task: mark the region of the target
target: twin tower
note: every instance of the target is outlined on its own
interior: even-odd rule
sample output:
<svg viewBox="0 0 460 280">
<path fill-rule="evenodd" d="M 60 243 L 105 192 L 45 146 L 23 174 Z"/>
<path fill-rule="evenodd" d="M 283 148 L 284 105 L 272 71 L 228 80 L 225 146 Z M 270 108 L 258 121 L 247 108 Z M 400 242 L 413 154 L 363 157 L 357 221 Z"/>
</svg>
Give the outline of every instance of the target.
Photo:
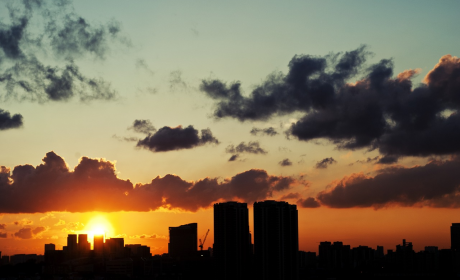
<svg viewBox="0 0 460 280">
<path fill-rule="evenodd" d="M 254 202 L 254 246 L 251 242 L 251 235 L 249 229 L 248 209 L 246 203 L 228 202 L 214 204 L 214 242 L 213 255 L 217 269 L 218 279 L 298 279 L 298 214 L 296 205 L 291 205 L 286 202 L 281 202 L 268 200 L 261 202 Z"/>
</svg>

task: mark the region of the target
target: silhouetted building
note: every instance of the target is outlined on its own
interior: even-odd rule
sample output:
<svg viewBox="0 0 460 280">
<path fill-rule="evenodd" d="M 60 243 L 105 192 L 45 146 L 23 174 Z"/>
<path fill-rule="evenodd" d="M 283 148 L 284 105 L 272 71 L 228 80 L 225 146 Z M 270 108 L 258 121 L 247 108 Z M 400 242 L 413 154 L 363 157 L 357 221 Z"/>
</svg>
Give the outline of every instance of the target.
<svg viewBox="0 0 460 280">
<path fill-rule="evenodd" d="M 286 202 L 280 202 L 267 200 L 262 202 L 254 202 L 254 250 L 256 266 L 256 279 L 298 279 L 298 214 L 296 205 L 291 205 Z"/>
<path fill-rule="evenodd" d="M 110 239 L 106 239 L 105 246 L 104 245 L 105 250 L 104 251 L 106 255 L 107 256 L 112 259 L 117 258 L 122 258 L 124 254 L 124 239 L 122 238 L 108 238 Z"/>
<path fill-rule="evenodd" d="M 94 248 L 94 252 L 97 257 L 102 257 L 104 253 L 104 236 L 102 235 L 94 235 L 93 244 Z"/>
<path fill-rule="evenodd" d="M 217 267 L 216 276 L 217 279 L 248 279 L 251 256 L 251 239 L 249 231 L 248 209 L 246 203 L 230 202 L 225 203 L 218 203 L 214 204 L 214 243 L 213 256 L 216 262 Z"/>
<path fill-rule="evenodd" d="M 45 253 L 48 251 L 55 251 L 55 244 L 49 243 L 51 244 L 45 244 L 44 249 Z"/>
<path fill-rule="evenodd" d="M 90 250 L 90 243 L 88 242 L 88 238 L 87 234 L 78 234 L 78 252 L 80 256 L 85 256 L 89 254 Z"/>
<path fill-rule="evenodd" d="M 150 247 L 144 245 L 138 244 L 126 244 L 125 247 L 130 249 L 130 254 L 132 257 L 136 257 L 141 258 L 151 257 L 150 248 Z"/>
<path fill-rule="evenodd" d="M 451 228 L 450 226 L 451 240 L 451 249 L 458 251 L 460 251 L 460 223 L 452 223 Z"/>
<path fill-rule="evenodd" d="M 175 227 L 169 227 L 169 236 L 168 251 L 169 255 L 173 258 L 182 259 L 193 258 L 197 256 L 197 223 L 192 223 L 188 224 Z"/>
<path fill-rule="evenodd" d="M 66 257 L 70 259 L 73 258 L 77 257 L 78 252 L 77 241 L 77 235 L 75 234 L 68 234 L 67 241 L 67 246 L 64 246 L 63 250 L 65 251 Z"/>
</svg>

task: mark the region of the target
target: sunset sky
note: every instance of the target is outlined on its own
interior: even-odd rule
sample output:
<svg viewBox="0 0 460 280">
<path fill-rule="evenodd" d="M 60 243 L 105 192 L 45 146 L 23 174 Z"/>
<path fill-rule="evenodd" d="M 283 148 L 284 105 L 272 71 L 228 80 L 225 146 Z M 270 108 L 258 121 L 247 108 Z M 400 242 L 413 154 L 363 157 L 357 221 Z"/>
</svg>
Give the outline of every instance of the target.
<svg viewBox="0 0 460 280">
<path fill-rule="evenodd" d="M 106 233 L 107 237 L 125 237 L 125 243 L 150 245 L 152 254 L 167 253 L 168 227 L 197 222 L 199 238 L 211 229 L 204 248 L 213 244 L 213 204 L 222 201 L 248 202 L 252 230 L 252 203 L 268 199 L 288 201 L 299 208 L 299 250 L 316 251 L 320 241 L 341 241 L 352 246 L 364 245 L 392 249 L 405 238 L 419 251 L 426 246 L 450 247 L 449 225 L 460 220 L 460 53 L 459 19 L 460 2 L 456 1 L 232 1 L 65 1 L 24 0 L 20 1 L 1 1 L 0 6 L 0 250 L 4 255 L 23 253 L 43 254 L 44 243 L 55 243 L 61 250 L 69 233 Z"/>
</svg>

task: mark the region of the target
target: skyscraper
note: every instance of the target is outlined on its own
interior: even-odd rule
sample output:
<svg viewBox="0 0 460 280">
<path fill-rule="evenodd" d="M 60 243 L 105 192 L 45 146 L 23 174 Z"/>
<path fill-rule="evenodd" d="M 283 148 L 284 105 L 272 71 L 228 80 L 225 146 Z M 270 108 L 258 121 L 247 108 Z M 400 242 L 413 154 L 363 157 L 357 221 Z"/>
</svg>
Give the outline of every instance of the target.
<svg viewBox="0 0 460 280">
<path fill-rule="evenodd" d="M 94 248 L 94 252 L 97 257 L 102 257 L 104 253 L 104 236 L 102 235 L 94 235 L 94 239 L 93 244 Z"/>
<path fill-rule="evenodd" d="M 193 258 L 197 256 L 197 223 L 191 223 L 189 224 L 183 225 L 176 227 L 169 227 L 169 235 L 168 252 L 171 257 L 179 259 Z"/>
<path fill-rule="evenodd" d="M 298 215 L 296 205 L 291 205 L 286 202 L 269 201 L 257 202 L 254 203 L 254 247 L 256 270 L 256 278 L 266 280 L 271 279 L 281 280 L 298 279 L 298 262 L 297 258 L 298 252 Z"/>
<path fill-rule="evenodd" d="M 89 254 L 90 250 L 90 243 L 88 242 L 88 238 L 87 234 L 78 234 L 78 252 L 80 256 L 83 256 Z"/>
<path fill-rule="evenodd" d="M 460 223 L 452 223 L 451 228 L 450 226 L 451 236 L 451 249 L 454 250 L 459 251 L 460 253 Z"/>
<path fill-rule="evenodd" d="M 70 258 L 74 258 L 76 257 L 78 253 L 77 248 L 77 235 L 75 234 L 68 234 L 67 241 L 67 256 Z"/>
<path fill-rule="evenodd" d="M 249 268 L 251 264 L 251 243 L 249 230 L 248 209 L 246 203 L 230 202 L 218 203 L 214 204 L 214 246 L 213 255 L 216 261 L 217 268 L 217 279 L 247 279 L 249 275 Z"/>
</svg>

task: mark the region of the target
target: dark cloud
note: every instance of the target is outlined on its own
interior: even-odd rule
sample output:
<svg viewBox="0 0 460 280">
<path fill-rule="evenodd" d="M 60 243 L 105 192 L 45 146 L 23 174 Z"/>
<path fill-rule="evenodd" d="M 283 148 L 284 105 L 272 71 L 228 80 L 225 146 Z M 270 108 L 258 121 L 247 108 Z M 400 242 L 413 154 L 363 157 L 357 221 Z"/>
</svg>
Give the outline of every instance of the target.
<svg viewBox="0 0 460 280">
<path fill-rule="evenodd" d="M 7 233 L 6 232 L 4 233 L 0 233 L 0 238 L 7 238 Z"/>
<path fill-rule="evenodd" d="M 0 224 L 0 229 L 5 229 L 6 228 L 6 224 Z"/>
<path fill-rule="evenodd" d="M 418 205 L 423 206 L 456 208 L 460 208 L 460 198 L 459 194 L 460 188 L 460 160 L 457 156 L 452 159 L 445 161 L 437 161 L 433 160 L 424 166 L 417 166 L 409 168 L 399 167 L 390 167 L 379 171 L 377 175 L 373 177 L 369 177 L 362 174 L 355 174 L 344 178 L 330 189 L 323 191 L 317 195 L 317 199 L 324 205 L 335 208 L 364 207 L 373 207 L 377 208 L 391 205 L 408 206 Z"/>
<path fill-rule="evenodd" d="M 325 158 L 322 160 L 317 162 L 315 168 L 318 169 L 324 169 L 328 167 L 330 165 L 336 163 L 336 160 L 331 157 L 329 158 Z"/>
<path fill-rule="evenodd" d="M 148 134 L 152 133 L 156 131 L 156 129 L 153 125 L 149 120 L 135 120 L 133 124 L 129 129 L 133 129 L 136 132 L 141 133 Z"/>
<path fill-rule="evenodd" d="M 63 57 L 71 59 L 89 54 L 99 58 L 103 59 L 109 49 L 110 39 L 115 39 L 120 32 L 120 23 L 113 21 L 105 25 L 93 26 L 83 18 L 75 14 L 71 13 L 65 15 L 63 19 L 57 22 L 53 21 L 48 22 L 46 29 L 46 33 L 50 38 L 50 45 L 56 54 Z"/>
<path fill-rule="evenodd" d="M 165 126 L 153 134 L 149 134 L 146 138 L 138 141 L 137 146 L 156 152 L 161 152 L 184 149 L 188 149 L 210 143 L 219 144 L 219 142 L 212 134 L 209 128 L 201 130 L 201 136 L 199 136 L 199 132 L 191 125 L 183 129 L 181 126 L 173 128 Z"/>
<path fill-rule="evenodd" d="M 279 165 L 284 166 L 291 166 L 292 164 L 292 162 L 287 158 L 279 162 Z"/>
<path fill-rule="evenodd" d="M 318 201 L 314 198 L 313 197 L 309 197 L 305 199 L 299 199 L 297 202 L 298 205 L 303 208 L 316 208 L 320 207 L 320 205 Z"/>
<path fill-rule="evenodd" d="M 4 85 L 5 90 L 0 96 L 5 99 L 13 98 L 19 100 L 26 100 L 42 102 L 51 101 L 65 101 L 77 95 L 81 101 L 102 100 L 110 100 L 116 98 L 116 93 L 111 89 L 110 84 L 99 78 L 92 78 L 86 77 L 75 63 L 75 59 L 87 54 L 103 59 L 113 40 L 117 39 L 120 32 L 119 23 L 113 22 L 95 27 L 74 12 L 69 12 L 70 8 L 68 3 L 62 2 L 22 1 L 16 1 L 11 5 L 7 5 L 9 12 L 9 23 L 0 22 L 0 84 Z M 46 65 L 40 57 L 48 57 L 48 62 L 53 61 L 54 65 Z"/>
<path fill-rule="evenodd" d="M 385 59 L 368 67 L 364 64 L 368 53 L 363 46 L 353 51 L 318 57 L 306 55 L 295 55 L 289 63 L 289 70 L 288 74 L 277 73 L 270 75 L 247 96 L 243 95 L 239 81 L 230 84 L 217 80 L 203 80 L 200 89 L 217 101 L 213 117 L 220 118 L 231 117 L 241 121 L 252 120 L 267 120 L 273 116 L 300 112 L 306 114 L 290 127 L 288 133 L 300 140 L 307 141 L 318 139 L 327 139 L 342 149 L 366 148 L 370 150 L 377 149 L 385 157 L 418 156 L 445 155 L 460 152 L 460 133 L 460 115 L 458 111 L 460 107 L 460 59 L 449 55 L 443 56 L 435 67 L 426 76 L 423 84 L 413 86 L 411 80 L 420 70 L 407 70 L 393 77 L 393 60 Z"/>
<path fill-rule="evenodd" d="M 277 135 L 279 133 L 274 129 L 276 128 L 271 127 L 263 129 L 255 128 L 254 126 L 250 132 L 251 134 L 256 135 L 260 134 L 264 135 L 273 136 Z"/>
<path fill-rule="evenodd" d="M 23 119 L 22 115 L 18 114 L 11 116 L 11 114 L 7 111 L 0 109 L 0 130 L 4 130 L 8 129 L 17 128 L 21 127 L 23 124 Z"/>
<path fill-rule="evenodd" d="M 391 164 L 396 163 L 399 159 L 399 157 L 397 156 L 385 155 L 387 156 L 379 157 L 379 158 L 377 162 L 377 163 L 384 164 Z"/>
<path fill-rule="evenodd" d="M 231 156 L 228 161 L 235 161 L 239 156 L 239 154 L 235 154 Z"/>
<path fill-rule="evenodd" d="M 265 154 L 268 152 L 267 151 L 260 147 L 260 145 L 258 141 L 251 141 L 247 144 L 244 142 L 242 142 L 236 146 L 232 145 L 227 146 L 226 151 L 228 153 L 234 153 L 232 154 L 239 153 L 246 153 L 261 154 Z"/>
<path fill-rule="evenodd" d="M 130 181 L 118 178 L 114 164 L 108 161 L 83 157 L 72 172 L 62 158 L 53 152 L 49 152 L 43 159 L 43 163 L 35 167 L 31 165 L 25 165 L 15 166 L 7 181 L 0 181 L 0 213 L 29 213 L 59 211 L 76 212 L 99 211 L 109 212 L 118 211 L 149 211 L 164 207 L 171 209 L 181 209 L 189 211 L 196 211 L 201 208 L 208 208 L 218 201 L 238 200 L 250 203 L 270 198 L 274 192 L 287 191 L 296 182 L 290 177 L 268 175 L 266 171 L 253 169 L 235 175 L 222 181 L 217 178 L 206 178 L 195 181 L 186 181 L 175 175 L 158 176 L 149 183 L 133 185 Z M 32 229 L 24 229 L 15 235 L 33 234 Z"/>
</svg>

